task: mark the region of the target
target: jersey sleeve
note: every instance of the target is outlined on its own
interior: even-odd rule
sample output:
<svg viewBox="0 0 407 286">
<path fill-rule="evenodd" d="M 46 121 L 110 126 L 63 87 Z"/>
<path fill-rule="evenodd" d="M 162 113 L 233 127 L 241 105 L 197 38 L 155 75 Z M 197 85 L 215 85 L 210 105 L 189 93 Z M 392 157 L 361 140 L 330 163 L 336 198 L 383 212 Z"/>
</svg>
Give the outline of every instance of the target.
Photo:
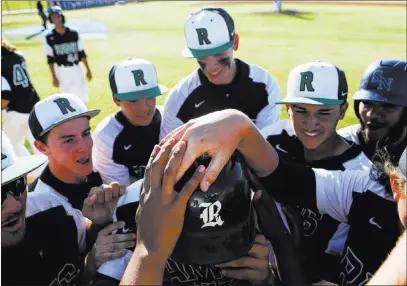
<svg viewBox="0 0 407 286">
<path fill-rule="evenodd" d="M 100 137 L 99 138 L 99 134 L 94 134 L 94 142 L 92 154 L 92 157 L 94 168 L 100 175 L 102 179 L 103 183 L 108 184 L 115 181 L 121 184 L 128 186 L 131 184 L 131 180 L 129 172 L 127 167 L 123 165 L 115 163 L 112 158 L 113 150 L 113 145 L 111 145 Z"/>
<path fill-rule="evenodd" d="M 353 201 L 354 193 L 364 193 L 368 191 L 372 192 L 382 197 L 389 197 L 384 186 L 370 178 L 370 171 L 358 170 L 330 171 L 322 169 L 313 169 L 316 177 L 316 185 L 317 205 L 320 212 L 325 213 L 340 222 L 348 222 L 348 217 Z"/>
<path fill-rule="evenodd" d="M 1 87 L 2 89 L 1 96 L 3 100 L 7 100 L 10 101 L 12 97 L 12 93 L 10 85 L 6 78 L 2 76 L 2 80 Z"/>
<path fill-rule="evenodd" d="M 175 86 L 170 92 L 165 101 L 162 116 L 162 121 L 160 131 L 160 140 L 170 133 L 172 131 L 185 123 L 177 117 L 177 115 L 185 97 L 183 93 L 182 89 L 177 86 Z"/>
<path fill-rule="evenodd" d="M 268 105 L 263 108 L 258 114 L 256 120 L 256 126 L 261 129 L 268 125 L 276 122 L 280 119 L 281 113 L 281 106 L 275 103 L 280 101 L 282 97 L 281 90 L 276 79 L 272 75 L 268 73 L 268 77 L 266 85 L 268 96 Z"/>
<path fill-rule="evenodd" d="M 55 57 L 54 52 L 50 44 L 49 44 L 47 36 L 46 36 L 43 38 L 44 50 L 47 57 L 47 60 L 48 64 L 52 64 L 56 62 L 56 58 Z"/>
<path fill-rule="evenodd" d="M 78 45 L 79 60 L 80 60 L 84 58 L 86 58 L 86 54 L 84 50 L 84 45 L 83 40 L 80 35 L 78 31 L 77 35 L 78 35 L 77 47 Z"/>
</svg>

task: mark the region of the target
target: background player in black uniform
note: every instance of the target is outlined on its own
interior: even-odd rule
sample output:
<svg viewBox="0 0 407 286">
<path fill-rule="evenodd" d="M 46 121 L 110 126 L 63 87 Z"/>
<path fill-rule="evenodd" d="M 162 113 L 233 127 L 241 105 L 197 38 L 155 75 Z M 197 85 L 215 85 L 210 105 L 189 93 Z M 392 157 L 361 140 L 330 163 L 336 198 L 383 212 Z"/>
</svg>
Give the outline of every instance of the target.
<svg viewBox="0 0 407 286">
<path fill-rule="evenodd" d="M 79 62 L 81 62 L 86 66 L 86 77 L 89 81 L 92 79 L 92 75 L 84 49 L 83 43 L 78 32 L 65 26 L 65 17 L 62 10 L 59 6 L 52 6 L 49 10 L 49 21 L 55 25 L 55 28 L 46 35 L 44 39 L 44 44 L 45 52 L 51 73 L 54 87 L 59 87 L 61 92 L 76 95 L 86 104 L 88 103 L 88 90 L 83 69 Z"/>
<path fill-rule="evenodd" d="M 281 112 L 280 107 L 274 104 L 281 99 L 281 91 L 275 78 L 267 71 L 256 65 L 246 63 L 233 57 L 233 52 L 239 48 L 239 36 L 236 32 L 234 22 L 231 16 L 222 8 L 204 8 L 193 12 L 188 18 L 185 24 L 185 36 L 187 44 L 182 53 L 184 57 L 195 58 L 200 67 L 173 87 L 165 101 L 160 137 L 161 139 L 174 129 L 192 119 L 211 112 L 228 108 L 233 108 L 241 111 L 248 115 L 256 124 L 260 128 L 279 120 Z"/>
<path fill-rule="evenodd" d="M 393 164 L 397 165 L 398 160 L 407 144 L 407 62 L 404 60 L 395 60 L 385 59 L 373 63 L 367 67 L 362 76 L 360 83 L 359 90 L 353 95 L 354 103 L 355 113 L 361 123 L 346 127 L 338 131 L 344 137 L 361 145 L 363 150 L 369 158 L 373 158 L 377 148 L 383 149 L 390 154 Z"/>
<path fill-rule="evenodd" d="M 157 73 L 153 63 L 143 59 L 127 58 L 113 65 L 109 73 L 109 80 L 114 103 L 122 109 L 118 112 L 110 115 L 99 123 L 93 135 L 94 142 L 93 149 L 93 161 L 94 167 L 101 175 L 103 182 L 108 183 L 115 181 L 127 186 L 133 182 L 144 177 L 144 170 L 154 146 L 158 143 L 161 121 L 161 111 L 156 106 L 156 97 L 166 92 L 168 88 L 158 83 Z"/>
<path fill-rule="evenodd" d="M 348 88 L 345 73 L 337 67 L 329 63 L 318 61 L 299 65 L 290 72 L 287 84 L 287 97 L 279 103 L 285 104 L 291 120 L 282 120 L 266 127 L 261 130 L 263 135 L 276 149 L 280 158 L 289 164 L 334 170 L 352 169 L 357 170 L 370 170 L 371 162 L 362 151 L 359 145 L 345 139 L 336 133 L 336 128 L 339 120 L 343 118 L 348 107 L 347 98 Z M 341 224 L 330 216 L 319 213 L 318 209 L 307 209 L 300 205 L 295 209 L 302 219 L 303 235 L 301 243 L 306 260 L 304 266 L 307 277 L 311 283 L 322 279 L 333 281 L 336 277 L 340 260 L 340 256 L 344 247 L 348 230 L 348 224 Z"/>
<path fill-rule="evenodd" d="M 28 127 L 28 120 L 29 114 L 36 102 L 39 102 L 39 97 L 33 86 L 28 73 L 24 56 L 12 45 L 6 41 L 2 39 L 2 67 L 1 71 L 2 77 L 2 89 L 1 108 L 6 111 L 4 113 L 3 129 L 9 137 L 14 147 L 15 151 L 18 156 L 25 156 L 30 154 L 24 144 L 26 139 L 33 145 L 34 139 Z M 34 152 L 38 152 L 33 148 Z"/>
<path fill-rule="evenodd" d="M 365 284 L 380 266 L 383 261 L 394 246 L 400 234 L 399 221 L 396 204 L 392 196 L 381 183 L 372 180 L 370 171 L 357 171 L 353 170 L 333 171 L 290 165 L 281 160 L 275 150 L 262 136 L 247 116 L 235 110 L 226 110 L 207 115 L 191 122 L 169 134 L 162 142 L 173 138 L 187 141 L 187 151 L 179 168 L 177 177 L 181 177 L 198 155 L 205 153 L 212 155 L 212 160 L 200 185 L 202 190 L 207 190 L 236 148 L 242 153 L 255 174 L 260 177 L 266 189 L 277 201 L 291 205 L 301 204 L 308 208 L 318 208 L 320 213 L 327 214 L 340 222 L 348 223 L 350 228 L 341 263 L 342 270 L 340 278 L 343 284 Z M 360 233 L 370 234 L 368 239 L 362 240 Z M 279 186 L 284 188 L 273 188 Z"/>
</svg>

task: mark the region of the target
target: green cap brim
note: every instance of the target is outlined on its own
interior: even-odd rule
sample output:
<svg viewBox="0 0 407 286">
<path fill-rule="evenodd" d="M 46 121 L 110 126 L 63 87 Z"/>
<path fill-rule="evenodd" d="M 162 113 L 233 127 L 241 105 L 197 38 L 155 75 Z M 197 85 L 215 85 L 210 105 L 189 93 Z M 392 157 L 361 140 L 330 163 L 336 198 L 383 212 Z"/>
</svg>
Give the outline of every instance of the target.
<svg viewBox="0 0 407 286">
<path fill-rule="evenodd" d="M 114 97 L 119 100 L 135 101 L 141 99 L 146 99 L 155 97 L 163 94 L 167 92 L 168 88 L 160 84 L 157 86 L 149 89 L 138 91 L 129 92 L 123 93 L 119 93 L 113 94 Z"/>
<path fill-rule="evenodd" d="M 289 98 L 287 97 L 281 101 L 275 103 L 278 104 L 301 104 L 320 105 L 338 105 L 342 104 L 345 100 L 337 100 L 321 98 L 315 98 L 297 97 L 293 97 Z"/>
<path fill-rule="evenodd" d="M 231 41 L 218 47 L 210 49 L 200 50 L 195 49 L 191 49 L 186 46 L 184 48 L 182 52 L 182 56 L 188 58 L 199 58 L 216 55 L 221 53 L 233 47 L 234 45 L 234 37 Z"/>
</svg>

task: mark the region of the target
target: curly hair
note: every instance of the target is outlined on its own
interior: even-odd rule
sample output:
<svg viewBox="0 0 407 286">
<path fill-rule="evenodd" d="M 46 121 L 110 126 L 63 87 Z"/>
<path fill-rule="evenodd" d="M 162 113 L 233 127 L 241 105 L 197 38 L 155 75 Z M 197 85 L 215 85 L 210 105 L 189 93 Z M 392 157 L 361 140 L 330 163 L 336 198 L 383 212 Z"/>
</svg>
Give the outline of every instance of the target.
<svg viewBox="0 0 407 286">
<path fill-rule="evenodd" d="M 17 49 L 16 47 L 9 42 L 3 39 L 1 40 L 2 44 L 2 48 L 4 48 L 11 52 L 15 52 Z"/>
</svg>

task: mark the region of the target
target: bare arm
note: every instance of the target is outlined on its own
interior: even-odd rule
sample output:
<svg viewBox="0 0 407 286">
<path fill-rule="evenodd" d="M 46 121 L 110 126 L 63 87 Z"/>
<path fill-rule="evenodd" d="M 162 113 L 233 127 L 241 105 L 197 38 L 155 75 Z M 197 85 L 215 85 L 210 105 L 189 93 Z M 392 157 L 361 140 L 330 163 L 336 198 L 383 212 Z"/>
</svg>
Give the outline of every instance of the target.
<svg viewBox="0 0 407 286">
<path fill-rule="evenodd" d="M 85 65 L 87 72 L 86 71 L 86 76 L 89 81 L 92 79 L 92 75 L 91 70 L 86 57 L 82 57 L 84 58 L 81 58 L 81 62 Z"/>
</svg>

